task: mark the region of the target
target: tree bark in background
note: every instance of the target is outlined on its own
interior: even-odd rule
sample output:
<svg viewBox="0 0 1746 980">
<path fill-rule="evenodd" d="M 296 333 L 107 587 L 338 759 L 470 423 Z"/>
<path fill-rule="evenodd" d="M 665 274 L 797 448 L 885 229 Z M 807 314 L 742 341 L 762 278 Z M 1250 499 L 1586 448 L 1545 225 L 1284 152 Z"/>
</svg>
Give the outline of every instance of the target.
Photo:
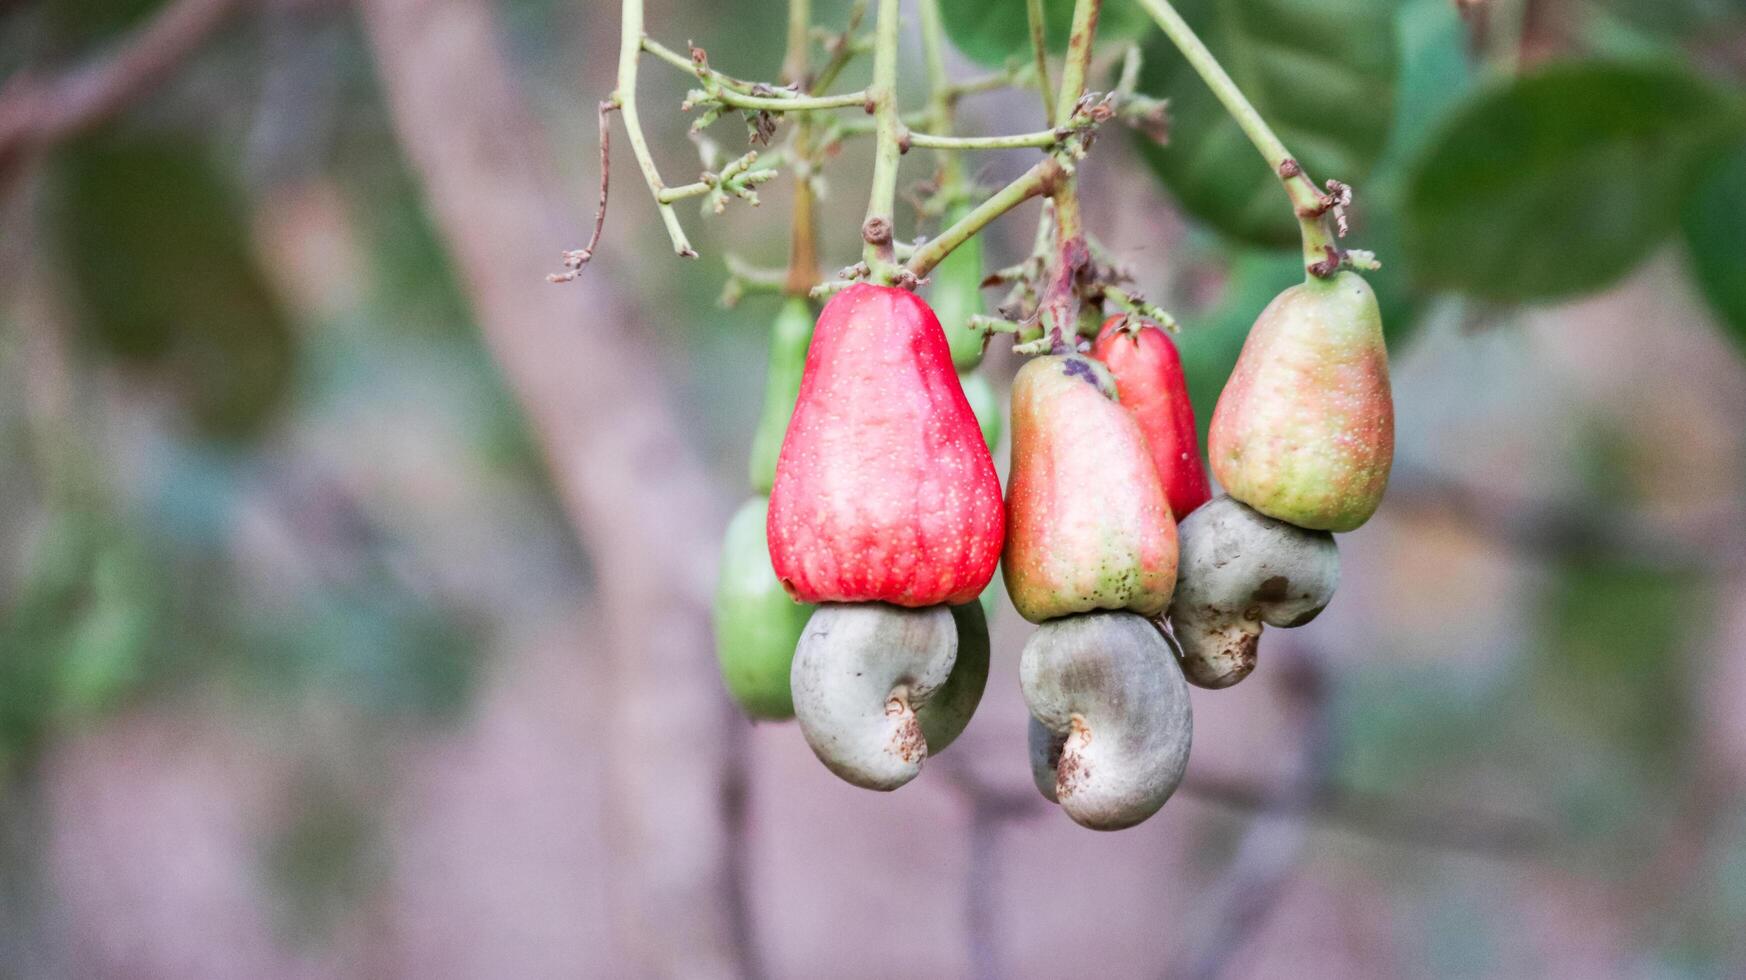
<svg viewBox="0 0 1746 980">
<path fill-rule="evenodd" d="M 490 5 L 484 0 L 364 0 L 363 14 L 396 128 L 492 353 L 531 422 L 567 511 L 596 569 L 609 632 L 602 646 L 612 658 L 610 691 L 578 692 L 577 710 L 597 717 L 597 744 L 576 749 L 607 753 L 610 781 L 601 796 L 613 834 L 612 902 L 620 917 L 614 932 L 637 974 L 718 978 L 743 973 L 749 943 L 735 936 L 736 895 L 722 773 L 732 773 L 730 713 L 715 676 L 707 611 L 721 506 L 703 469 L 683 441 L 652 360 L 630 331 L 634 318 L 603 288 L 611 269 L 596 269 L 577 282 L 558 287 L 542 280 L 582 230 L 577 195 L 557 181 L 543 133 L 513 81 Z"/>
</svg>

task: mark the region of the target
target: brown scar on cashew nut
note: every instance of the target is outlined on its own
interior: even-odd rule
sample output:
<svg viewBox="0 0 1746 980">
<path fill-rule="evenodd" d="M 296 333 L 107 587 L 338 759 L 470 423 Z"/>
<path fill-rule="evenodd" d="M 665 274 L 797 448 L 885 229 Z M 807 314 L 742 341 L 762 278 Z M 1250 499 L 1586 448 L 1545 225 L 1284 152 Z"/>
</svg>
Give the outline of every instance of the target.
<svg viewBox="0 0 1746 980">
<path fill-rule="evenodd" d="M 1092 829 L 1116 831 L 1142 822 L 1160 809 L 1182 780 L 1192 739 L 1192 718 L 1187 685 L 1163 635 L 1152 623 L 1134 613 L 1101 611 L 1044 622 L 1026 644 L 1020 665 L 1021 685 L 1032 716 L 1029 744 L 1034 779 L 1041 794 L 1058 803 L 1074 821 Z"/>
<path fill-rule="evenodd" d="M 1332 534 L 1307 530 L 1265 516 L 1223 494 L 1190 514 L 1179 526 L 1180 557 L 1177 589 L 1167 615 L 1186 679 L 1198 686 L 1215 689 L 1233 686 L 1254 670 L 1263 626 L 1291 628 L 1311 622 L 1331 600 L 1339 582 L 1339 560 Z"/>
</svg>

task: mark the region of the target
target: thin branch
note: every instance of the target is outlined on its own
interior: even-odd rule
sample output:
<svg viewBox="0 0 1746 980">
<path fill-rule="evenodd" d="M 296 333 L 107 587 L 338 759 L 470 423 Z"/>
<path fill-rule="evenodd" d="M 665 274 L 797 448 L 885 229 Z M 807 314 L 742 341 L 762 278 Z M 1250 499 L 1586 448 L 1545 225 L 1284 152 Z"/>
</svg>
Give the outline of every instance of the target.
<svg viewBox="0 0 1746 980">
<path fill-rule="evenodd" d="M 1066 177 L 1065 170 L 1054 157 L 1046 157 L 933 239 L 918 248 L 907 264 L 908 271 L 918 279 L 925 278 L 945 257 L 996 219 L 1031 198 L 1051 193 L 1055 186 Z"/>
<path fill-rule="evenodd" d="M 790 248 L 784 290 L 788 295 L 804 297 L 821 276 L 818 260 L 816 199 L 814 179 L 818 164 L 814 122 L 809 116 L 801 115 L 789 138 L 793 159 L 794 190 L 790 220 Z M 805 91 L 811 90 L 810 50 L 811 0 L 790 0 L 788 31 L 783 72 L 787 83 Z"/>
<path fill-rule="evenodd" d="M 733 767 L 729 706 L 712 662 L 709 616 L 713 560 L 728 502 L 688 442 L 654 354 L 653 321 L 624 305 L 610 276 L 594 276 L 567 289 L 525 289 L 525 270 L 543 263 L 584 220 L 557 174 L 547 136 L 526 102 L 502 43 L 499 5 L 490 0 L 364 0 L 358 5 L 396 132 L 473 308 L 480 330 L 548 463 L 559 500 L 597 570 L 604 627 L 579 654 L 602 658 L 612 696 L 579 703 L 598 731 L 606 768 L 600 787 L 613 852 L 600 872 L 610 884 L 613 940 L 596 953 L 603 976 L 751 976 L 734 918 L 736 842 L 723 815 L 723 774 Z M 577 331 L 588 324 L 614 324 L 614 329 L 588 330 L 585 345 Z M 660 463 L 654 477 L 635 461 Z"/>
<path fill-rule="evenodd" d="M 830 57 L 810 87 L 814 91 L 828 89 L 860 50 L 856 42 L 855 35 L 864 19 L 868 6 L 868 0 L 855 0 L 850 9 L 844 30 L 827 42 L 826 49 Z"/>
<path fill-rule="evenodd" d="M 686 258 L 696 258 L 697 253 L 688 240 L 670 202 L 664 202 L 659 198 L 665 187 L 641 126 L 636 94 L 639 61 L 643 48 L 643 0 L 623 0 L 617 87 L 611 99 L 622 112 L 628 136 L 634 153 L 676 254 Z"/>
<path fill-rule="evenodd" d="M 1263 926 L 1299 865 L 1309 831 L 1304 821 L 1285 815 L 1258 816 L 1244 836 L 1236 854 L 1214 890 L 1184 934 L 1188 939 L 1166 976 L 1208 980 L 1222 974 L 1250 937 Z M 1297 776 L 1273 793 L 1275 804 L 1289 813 L 1306 807 L 1325 794 L 1337 762 L 1325 667 L 1314 650 L 1282 645 L 1280 652 L 1295 650 L 1296 654 L 1276 659 L 1277 673 L 1298 708 L 1300 757 Z"/>
<path fill-rule="evenodd" d="M 1034 78 L 1042 99 L 1045 122 L 1052 127 L 1057 121 L 1054 89 L 1049 74 L 1046 29 L 1043 0 L 1027 0 L 1027 19 L 1033 56 Z"/>
<path fill-rule="evenodd" d="M 174 0 L 111 53 L 55 77 L 40 80 L 17 75 L 0 88 L 0 173 L 6 173 L 20 157 L 81 134 L 109 120 L 158 89 L 240 9 L 243 0 Z"/>
<path fill-rule="evenodd" d="M 1052 147 L 1064 141 L 1071 132 L 1056 128 L 1037 132 L 995 136 L 957 136 L 912 132 L 907 133 L 904 141 L 908 147 L 947 150 L 971 150 L 976 151 Z"/>
<path fill-rule="evenodd" d="M 608 205 L 610 185 L 610 113 L 619 108 L 612 100 L 602 100 L 598 108 L 598 129 L 600 164 L 600 190 L 593 231 L 587 245 L 581 249 L 566 251 L 563 256 L 564 272 L 548 275 L 548 282 L 559 283 L 573 281 L 592 258 L 602 236 Z"/>
<path fill-rule="evenodd" d="M 1331 786 L 1317 799 L 1285 799 L 1278 790 L 1232 776 L 1190 772 L 1180 791 L 1187 798 L 1240 812 L 1302 817 L 1366 838 L 1430 850 L 1457 852 L 1495 858 L 1507 858 L 1545 853 L 1559 845 L 1562 832 L 1546 821 L 1527 817 L 1469 812 Z"/>
<path fill-rule="evenodd" d="M 687 74 L 701 77 L 706 74 L 719 85 L 748 95 L 760 87 L 758 83 L 725 74 L 705 65 L 700 66 L 694 58 L 680 53 L 645 35 L 641 40 L 642 50 L 654 56 L 659 60 Z M 779 96 L 783 90 L 776 90 Z"/>
<path fill-rule="evenodd" d="M 896 265 L 892 245 L 895 233 L 895 199 L 902 145 L 902 127 L 897 100 L 897 86 L 900 0 L 878 0 L 875 28 L 874 72 L 869 94 L 876 120 L 874 164 L 870 182 L 869 202 L 862 230 L 864 244 L 863 260 L 875 281 L 894 282 L 903 269 Z"/>
<path fill-rule="evenodd" d="M 1306 268 L 1315 277 L 1331 276 L 1340 266 L 1340 252 L 1329 232 L 1323 217 L 1344 206 L 1333 186 L 1325 195 L 1304 172 L 1298 162 L 1214 56 L 1168 0 L 1136 0 L 1148 12 L 1214 94 L 1281 181 L 1296 212 L 1302 236 Z"/>
</svg>

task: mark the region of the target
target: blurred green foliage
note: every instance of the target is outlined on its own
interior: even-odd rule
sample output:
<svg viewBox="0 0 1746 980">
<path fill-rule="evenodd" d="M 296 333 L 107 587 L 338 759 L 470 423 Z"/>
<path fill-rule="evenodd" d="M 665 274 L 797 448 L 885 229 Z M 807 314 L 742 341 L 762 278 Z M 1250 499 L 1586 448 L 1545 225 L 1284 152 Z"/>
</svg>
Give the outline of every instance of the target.
<svg viewBox="0 0 1746 980">
<path fill-rule="evenodd" d="M 291 326 L 254 255 L 244 211 L 234 191 L 200 142 L 172 135 L 147 137 L 104 134 L 63 147 L 54 164 L 53 232 L 71 285 L 82 339 L 110 356 L 158 374 L 181 399 L 193 423 L 208 435 L 244 440 L 260 432 L 281 408 L 290 390 L 295 353 Z"/>
<path fill-rule="evenodd" d="M 1746 353 L 1746 142 L 1725 158 L 1688 198 L 1681 219 L 1688 260 L 1697 283 L 1730 330 L 1742 353 Z"/>
<path fill-rule="evenodd" d="M 1399 62 L 1394 4 L 1357 0 L 1197 0 L 1177 6 L 1254 105 L 1314 178 L 1336 178 L 1362 186 L 1388 141 Z M 1159 36 L 1148 43 L 1142 88 L 1170 99 L 1170 143 L 1163 146 L 1140 140 L 1140 151 L 1188 212 L 1242 243 L 1283 246 L 1297 242 L 1297 226 L 1278 180 L 1200 78 L 1167 40 Z"/>
<path fill-rule="evenodd" d="M 1746 121 L 1746 105 L 1699 78 L 1683 65 L 1574 62 L 1551 66 L 1489 86 L 1461 105 L 1415 164 L 1404 202 L 1406 256 L 1420 281 L 1489 300 L 1528 301 L 1567 297 L 1607 286 L 1635 266 L 1675 229 L 1681 199 Z"/>
<path fill-rule="evenodd" d="M 942 21 L 953 44 L 968 57 L 982 64 L 995 67 L 1031 63 L 1032 57 L 1028 14 L 1025 0 L 940 0 Z M 1100 45 L 1140 38 L 1150 29 L 1150 17 L 1135 3 L 1111 3 L 1104 6 L 1099 24 L 1098 38 Z M 1074 0 L 1045 0 L 1043 5 L 1045 34 L 1053 51 L 1064 51 L 1070 31 Z"/>
</svg>

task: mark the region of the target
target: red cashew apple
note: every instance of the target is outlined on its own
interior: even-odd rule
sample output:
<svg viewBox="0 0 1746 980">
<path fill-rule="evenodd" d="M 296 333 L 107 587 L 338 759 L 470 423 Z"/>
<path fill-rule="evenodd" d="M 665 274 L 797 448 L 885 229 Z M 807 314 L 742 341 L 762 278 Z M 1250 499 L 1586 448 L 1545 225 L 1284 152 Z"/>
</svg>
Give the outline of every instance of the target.
<svg viewBox="0 0 1746 980">
<path fill-rule="evenodd" d="M 1215 408 L 1208 436 L 1210 467 L 1228 495 L 1267 516 L 1307 529 L 1346 533 L 1364 524 L 1377 509 L 1386 486 L 1394 452 L 1394 417 L 1386 349 L 1377 300 L 1369 285 L 1356 272 L 1344 271 L 1328 280 L 1317 279 L 1286 289 L 1258 316 Z"/>
<path fill-rule="evenodd" d="M 1175 518 L 1178 522 L 1211 498 L 1210 484 L 1200 454 L 1193 408 L 1189 398 L 1180 357 L 1168 335 L 1154 324 L 1132 322 L 1128 316 L 1118 315 L 1106 320 L 1096 340 L 1091 354 L 1106 364 L 1115 380 L 1121 403 L 1132 414 L 1143 433 Z"/>
<path fill-rule="evenodd" d="M 1008 528 L 1004 568 L 1007 591 L 1020 614 L 1033 623 L 1098 609 L 1122 609 L 1154 617 L 1169 605 L 1177 571 L 1177 530 L 1138 423 L 1116 400 L 1115 383 L 1101 363 L 1078 354 L 1036 357 L 1021 368 L 1012 385 L 1012 462 L 1008 488 Z"/>
<path fill-rule="evenodd" d="M 768 541 L 774 570 L 788 592 L 802 602 L 882 602 L 915 608 L 973 601 L 991 579 L 1001 554 L 1005 512 L 995 468 L 976 418 L 961 388 L 942 327 L 930 308 L 912 292 L 859 283 L 839 292 L 825 307 L 816 324 L 794 413 L 781 449 L 768 514 Z"/>
</svg>

